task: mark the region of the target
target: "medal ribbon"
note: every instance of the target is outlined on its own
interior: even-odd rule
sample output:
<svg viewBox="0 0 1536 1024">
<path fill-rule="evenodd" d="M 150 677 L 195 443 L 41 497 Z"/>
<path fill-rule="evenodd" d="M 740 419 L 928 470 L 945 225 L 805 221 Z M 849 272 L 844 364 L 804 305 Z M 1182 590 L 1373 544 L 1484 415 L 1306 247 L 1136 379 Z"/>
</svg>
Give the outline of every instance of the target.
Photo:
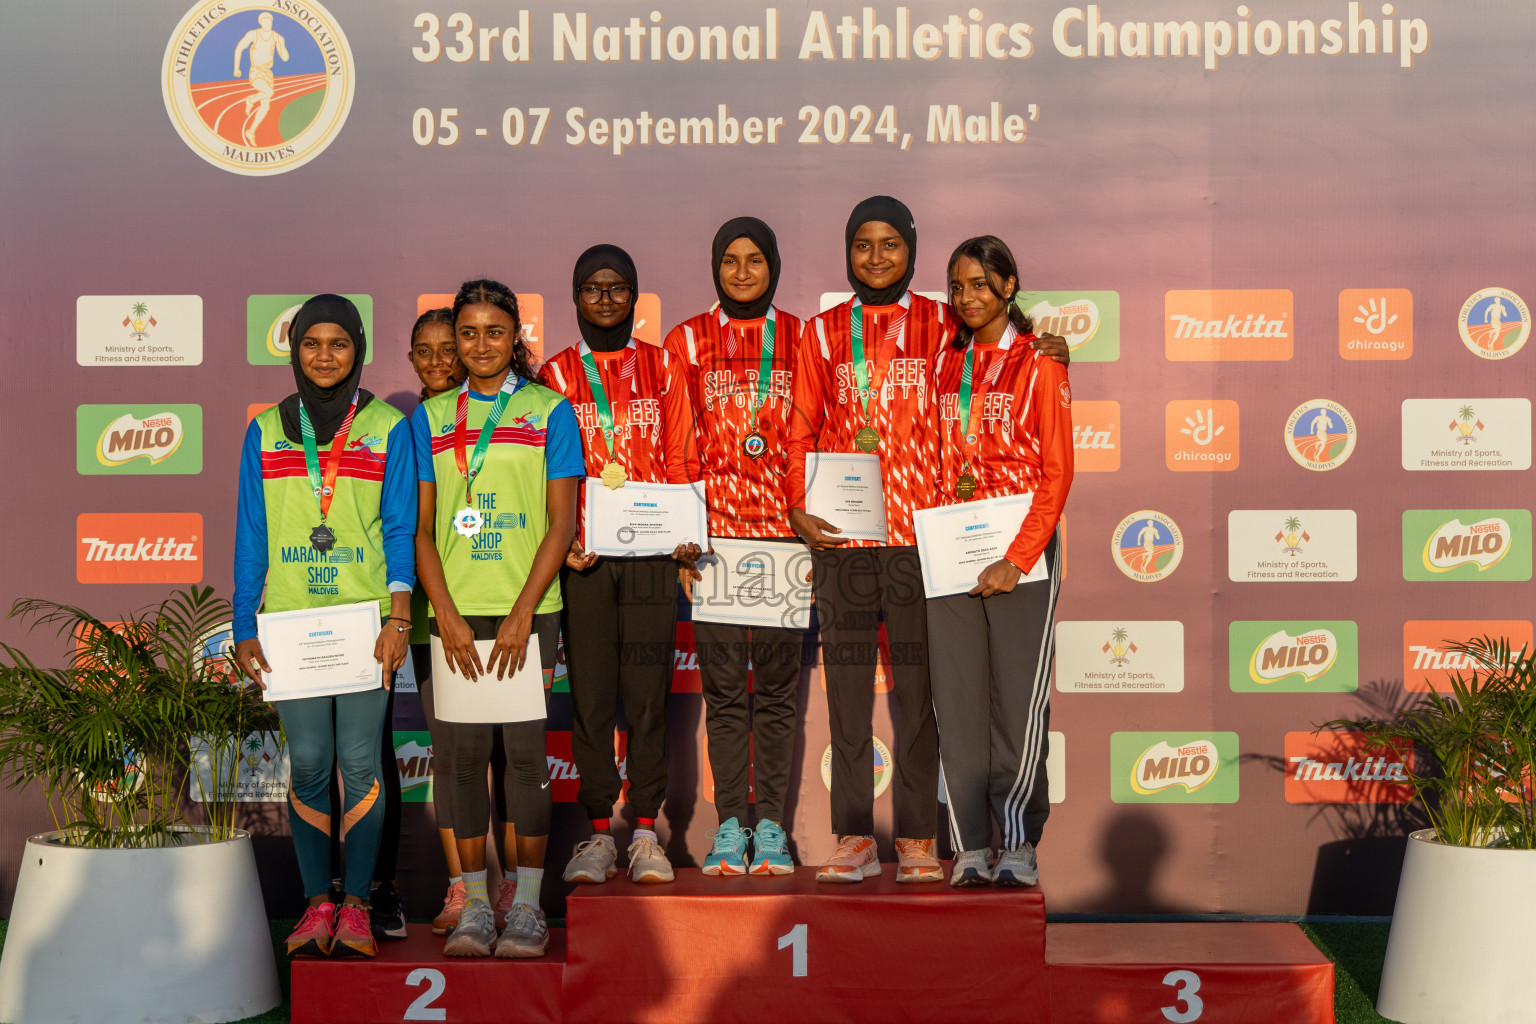
<svg viewBox="0 0 1536 1024">
<path fill-rule="evenodd" d="M 774 349 L 776 315 L 774 309 L 771 305 L 767 312 L 762 334 L 762 348 L 753 405 L 750 414 L 752 430 L 760 430 L 760 411 L 771 392 L 771 378 Z M 731 337 L 734 337 L 734 328 L 728 328 Z"/>
<path fill-rule="evenodd" d="M 616 404 L 610 403 L 595 359 L 590 348 L 584 341 L 580 343 L 579 351 L 584 367 L 585 374 L 594 397 L 594 402 L 603 436 L 609 455 L 609 462 L 616 463 L 615 408 L 620 411 L 619 426 L 624 426 L 627 419 L 627 409 L 634 375 L 637 371 L 635 349 L 635 341 L 631 338 L 621 360 L 619 379 L 623 389 Z"/>
<path fill-rule="evenodd" d="M 871 424 L 870 397 L 872 392 L 878 397 L 892 360 L 887 359 L 885 366 L 880 368 L 871 387 L 863 343 L 863 309 L 861 301 L 855 299 L 851 308 L 850 319 L 851 347 L 856 378 L 866 427 Z M 898 339 L 904 327 L 906 315 L 905 308 L 901 314 L 893 318 L 886 331 L 886 342 Z"/>
<path fill-rule="evenodd" d="M 961 377 L 958 410 L 963 463 L 962 471 L 968 470 L 974 459 L 979 446 L 982 407 L 991 385 L 1000 377 L 1001 365 L 1017 333 L 1013 325 L 1009 322 L 997 348 L 1002 355 L 987 375 L 981 390 L 973 396 L 975 341 L 974 336 L 967 346 Z M 969 428 L 973 421 L 979 423 L 974 435 Z"/>
<path fill-rule="evenodd" d="M 354 392 L 346 417 L 333 438 L 323 475 L 319 464 L 317 439 L 312 423 L 300 400 L 299 404 L 301 431 L 308 475 L 319 504 L 321 523 L 325 522 L 333 498 L 341 457 L 347 442 L 357 405 L 358 395 Z"/>
<path fill-rule="evenodd" d="M 523 383 L 522 378 L 509 369 L 478 436 L 475 446 L 466 459 L 467 437 L 468 379 L 462 384 L 457 397 L 454 430 L 454 455 L 459 474 L 464 477 L 466 484 L 466 505 L 470 506 L 470 494 L 474 480 L 482 468 L 491 439 L 511 397 Z"/>
</svg>

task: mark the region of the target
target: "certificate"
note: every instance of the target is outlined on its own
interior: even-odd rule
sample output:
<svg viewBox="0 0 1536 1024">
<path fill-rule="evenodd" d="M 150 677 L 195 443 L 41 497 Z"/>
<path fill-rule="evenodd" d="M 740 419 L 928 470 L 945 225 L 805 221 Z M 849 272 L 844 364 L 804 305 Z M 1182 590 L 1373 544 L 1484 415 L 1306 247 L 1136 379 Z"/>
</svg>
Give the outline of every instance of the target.
<svg viewBox="0 0 1536 1024">
<path fill-rule="evenodd" d="M 708 536 L 705 484 L 701 482 L 677 485 L 630 482 L 616 489 L 609 489 L 599 478 L 587 477 L 585 491 L 585 529 L 584 546 L 587 551 L 610 557 L 671 555 L 678 545 L 691 542 L 702 547 L 707 546 Z"/>
<path fill-rule="evenodd" d="M 372 601 L 257 615 L 258 640 L 271 670 L 265 677 L 264 700 L 271 701 L 334 695 L 380 688 L 382 667 L 374 659 L 374 646 L 382 624 L 379 603 Z"/>
<path fill-rule="evenodd" d="M 799 629 L 808 628 L 812 590 L 810 578 L 811 556 L 807 547 L 799 542 L 718 538 L 710 538 L 711 550 L 696 563 L 703 578 L 693 585 L 692 621 Z"/>
<path fill-rule="evenodd" d="M 1019 531 L 1032 503 L 1032 493 L 1028 493 L 919 510 L 914 515 L 914 529 L 923 573 L 925 596 L 931 598 L 967 593 L 976 586 L 978 577 L 985 567 L 1004 557 Z M 1022 575 L 1019 582 L 1033 582 L 1049 578 L 1043 554 L 1028 573 Z"/>
<path fill-rule="evenodd" d="M 478 680 L 470 680 L 449 667 L 440 636 L 430 636 L 434 714 L 438 720 L 457 723 L 504 723 L 541 720 L 547 717 L 538 634 L 531 631 L 522 668 L 499 680 L 493 672 L 480 674 Z M 474 644 L 482 665 L 487 666 L 495 640 L 475 640 Z"/>
<path fill-rule="evenodd" d="M 841 531 L 841 538 L 887 543 L 888 539 L 882 474 L 879 456 L 873 453 L 809 453 L 806 458 L 806 511 L 824 520 Z"/>
</svg>

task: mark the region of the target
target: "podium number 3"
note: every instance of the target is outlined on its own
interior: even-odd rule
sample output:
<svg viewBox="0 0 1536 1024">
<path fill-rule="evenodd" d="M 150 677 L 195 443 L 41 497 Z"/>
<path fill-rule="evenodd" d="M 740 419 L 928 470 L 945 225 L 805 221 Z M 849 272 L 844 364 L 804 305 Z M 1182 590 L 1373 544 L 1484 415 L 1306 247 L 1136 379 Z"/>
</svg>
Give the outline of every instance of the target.
<svg viewBox="0 0 1536 1024">
<path fill-rule="evenodd" d="M 792 948 L 792 977 L 808 977 L 807 952 L 808 925 L 801 923 L 792 927 L 790 931 L 778 938 L 778 949 Z"/>
<path fill-rule="evenodd" d="M 1188 1024 L 1199 1020 L 1203 1012 L 1203 1002 L 1197 994 L 1201 983 L 1199 975 L 1191 971 L 1183 970 L 1175 970 L 1167 973 L 1162 980 L 1163 984 L 1174 988 L 1176 1002 L 1183 1005 L 1183 1010 L 1172 1007 L 1162 1007 L 1161 1012 L 1166 1019 L 1174 1024 Z"/>
<path fill-rule="evenodd" d="M 446 1009 L 432 1005 L 444 992 L 446 987 L 444 975 L 439 970 L 428 968 L 418 968 L 411 971 L 406 978 L 406 985 L 413 988 L 425 985 L 426 989 L 407 1009 L 403 1016 L 403 1021 L 446 1021 Z"/>
</svg>

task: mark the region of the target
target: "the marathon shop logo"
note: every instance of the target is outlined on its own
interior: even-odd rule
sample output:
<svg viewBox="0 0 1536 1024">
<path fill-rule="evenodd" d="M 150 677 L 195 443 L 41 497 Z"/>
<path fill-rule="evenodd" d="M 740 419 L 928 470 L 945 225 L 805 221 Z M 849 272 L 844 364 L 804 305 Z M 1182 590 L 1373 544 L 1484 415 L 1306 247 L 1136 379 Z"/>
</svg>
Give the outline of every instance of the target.
<svg viewBox="0 0 1536 1024">
<path fill-rule="evenodd" d="M 1230 688 L 1236 692 L 1348 692 L 1358 689 L 1358 644 L 1356 624 L 1351 621 L 1301 622 L 1233 621 L 1229 627 L 1231 658 Z"/>
<path fill-rule="evenodd" d="M 1403 513 L 1403 569 L 1405 580 L 1475 579 L 1524 581 L 1531 579 L 1531 512 L 1527 509 L 1483 509 L 1479 510 L 1408 510 Z"/>
<path fill-rule="evenodd" d="M 1412 799 L 1413 791 L 1408 774 L 1411 746 L 1374 742 L 1360 732 L 1287 732 L 1285 736 L 1285 800 L 1297 804 L 1375 803 L 1405 803 Z"/>
<path fill-rule="evenodd" d="M 77 578 L 84 583 L 200 582 L 202 578 L 202 517 L 197 514 L 82 514 L 77 517 Z"/>
</svg>

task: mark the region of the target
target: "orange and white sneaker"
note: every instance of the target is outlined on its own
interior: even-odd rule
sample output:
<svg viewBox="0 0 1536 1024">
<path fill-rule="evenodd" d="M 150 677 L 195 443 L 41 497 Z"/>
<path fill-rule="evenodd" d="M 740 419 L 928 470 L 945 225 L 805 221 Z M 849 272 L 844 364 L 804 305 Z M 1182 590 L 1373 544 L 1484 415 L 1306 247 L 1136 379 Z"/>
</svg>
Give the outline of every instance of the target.
<svg viewBox="0 0 1536 1024">
<path fill-rule="evenodd" d="M 318 957 L 329 956 L 332 948 L 336 921 L 336 905 L 330 902 L 324 902 L 316 906 L 308 907 L 294 930 L 286 940 L 287 953 L 291 956 Z"/>
<path fill-rule="evenodd" d="M 898 838 L 895 842 L 898 858 L 898 865 L 896 881 L 900 883 L 935 882 L 943 881 L 943 872 L 941 864 L 933 854 L 934 839 L 908 839 Z"/>
<path fill-rule="evenodd" d="M 848 835 L 839 837 L 839 843 L 832 856 L 818 868 L 816 878 L 817 882 L 850 883 L 859 882 L 868 877 L 880 874 L 881 866 L 874 841 L 871 836 Z"/>
<path fill-rule="evenodd" d="M 432 932 L 436 935 L 446 935 L 457 925 L 467 897 L 464 885 L 461 881 L 450 884 L 442 909 L 432 922 Z"/>
<path fill-rule="evenodd" d="M 331 951 L 332 958 L 371 958 L 377 955 L 378 947 L 372 931 L 368 909 L 359 905 L 345 904 L 338 912 Z"/>
</svg>

